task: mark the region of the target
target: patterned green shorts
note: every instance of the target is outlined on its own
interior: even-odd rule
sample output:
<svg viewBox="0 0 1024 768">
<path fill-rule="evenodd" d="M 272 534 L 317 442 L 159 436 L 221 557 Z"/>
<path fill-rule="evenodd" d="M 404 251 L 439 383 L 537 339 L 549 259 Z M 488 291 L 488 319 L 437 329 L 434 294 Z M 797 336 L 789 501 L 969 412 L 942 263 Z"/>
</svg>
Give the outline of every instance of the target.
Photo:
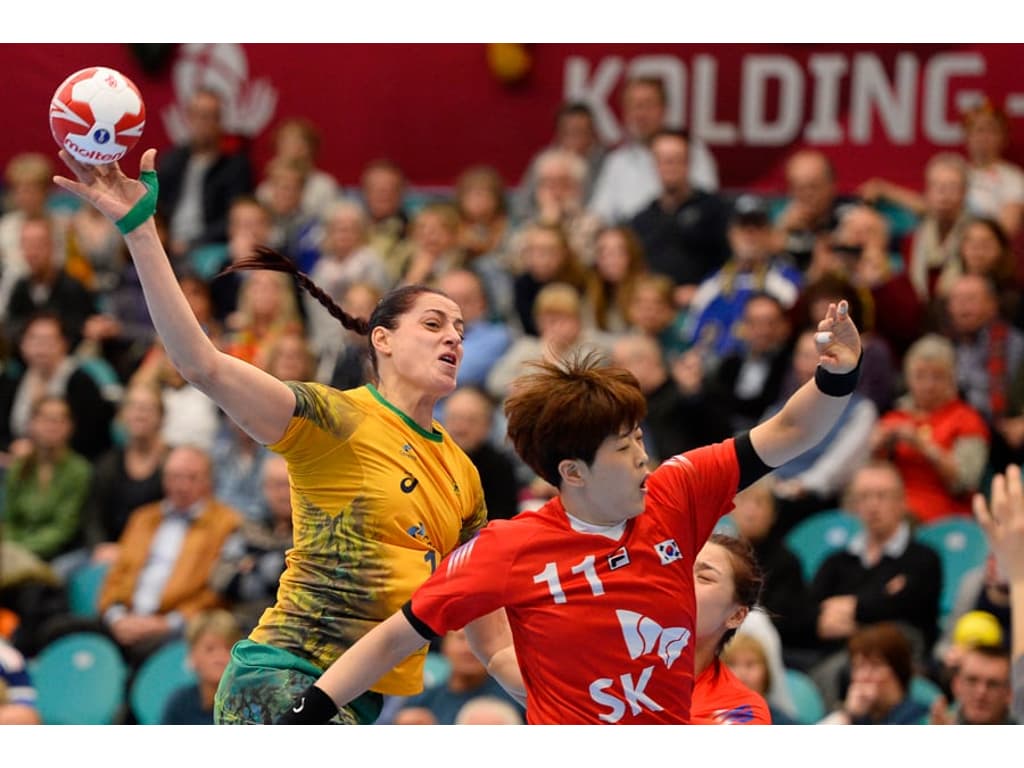
<svg viewBox="0 0 1024 768">
<path fill-rule="evenodd" d="M 318 667 L 286 651 L 245 639 L 238 642 L 232 649 L 230 661 L 221 679 L 214 701 L 214 722 L 220 724 L 270 724 L 282 713 L 288 709 L 304 690 L 321 676 L 322 672 Z M 380 694 L 368 692 L 343 708 L 330 723 L 352 725 L 373 723 L 379 715 L 383 699 Z"/>
</svg>

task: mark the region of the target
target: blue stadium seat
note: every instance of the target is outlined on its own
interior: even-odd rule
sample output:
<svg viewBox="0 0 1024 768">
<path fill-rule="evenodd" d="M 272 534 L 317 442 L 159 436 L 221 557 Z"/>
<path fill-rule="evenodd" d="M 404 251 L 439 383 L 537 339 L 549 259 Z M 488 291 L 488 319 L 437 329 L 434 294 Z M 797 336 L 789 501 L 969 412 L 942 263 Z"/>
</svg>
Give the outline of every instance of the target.
<svg viewBox="0 0 1024 768">
<path fill-rule="evenodd" d="M 44 724 L 106 725 L 114 722 L 124 702 L 127 668 L 115 643 L 105 635 L 95 632 L 77 632 L 59 638 L 44 648 L 28 665 L 38 697 L 38 708 Z"/>
<path fill-rule="evenodd" d="M 139 669 L 132 683 L 129 693 L 129 704 L 138 724 L 149 725 L 161 723 L 165 707 L 171 696 L 181 688 L 195 683 L 196 677 L 188 662 L 188 646 L 184 640 L 174 640 L 162 646 L 145 660 Z"/>
<path fill-rule="evenodd" d="M 924 705 L 929 707 L 939 696 L 943 695 L 939 686 L 929 679 L 921 675 L 914 675 L 911 679 L 908 693 L 911 699 Z"/>
<path fill-rule="evenodd" d="M 446 657 L 439 653 L 435 652 L 428 652 L 425 662 L 424 669 L 424 688 L 432 688 L 444 684 L 447 682 L 451 672 L 451 666 Z"/>
<path fill-rule="evenodd" d="M 988 544 L 984 532 L 973 518 L 961 516 L 949 516 L 919 526 L 915 533 L 916 540 L 931 547 L 939 554 L 942 565 L 942 584 L 940 596 L 940 621 L 944 620 L 949 614 L 953 607 L 962 577 L 966 572 L 984 564 L 988 551 Z"/>
<path fill-rule="evenodd" d="M 738 537 L 738 531 L 734 521 L 729 514 L 720 518 L 713 530 L 713 533 L 717 533 L 734 537 Z"/>
<path fill-rule="evenodd" d="M 806 674 L 796 669 L 789 668 L 785 669 L 786 682 L 796 707 L 796 719 L 799 724 L 814 724 L 821 720 L 826 714 L 823 697 L 813 680 Z"/>
<path fill-rule="evenodd" d="M 785 543 L 801 562 L 804 578 L 809 581 L 813 578 L 822 561 L 830 554 L 845 547 L 853 536 L 861 530 L 861 523 L 857 517 L 841 509 L 834 509 L 817 513 L 803 520 L 791 529 L 785 536 Z"/>
</svg>

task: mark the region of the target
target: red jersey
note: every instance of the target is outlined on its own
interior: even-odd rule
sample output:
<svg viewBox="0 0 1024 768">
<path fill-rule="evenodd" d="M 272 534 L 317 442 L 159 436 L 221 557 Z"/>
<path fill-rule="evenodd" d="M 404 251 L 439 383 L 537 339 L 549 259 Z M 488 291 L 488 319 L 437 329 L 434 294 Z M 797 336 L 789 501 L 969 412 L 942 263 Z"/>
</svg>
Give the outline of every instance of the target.
<svg viewBox="0 0 1024 768">
<path fill-rule="evenodd" d="M 769 709 L 763 697 L 742 683 L 729 667 L 716 658 L 697 678 L 693 690 L 690 723 L 696 725 L 770 725 L 772 721 Z"/>
<path fill-rule="evenodd" d="M 428 581 L 414 593 L 408 612 L 439 635 L 499 608 L 506 609 L 528 698 L 527 721 L 532 724 L 683 724 L 689 721 L 693 676 L 693 636 L 696 612 L 692 563 L 720 517 L 731 509 L 740 474 L 734 440 L 729 440 L 668 459 L 648 477 L 644 513 L 626 522 L 618 540 L 574 529 L 558 497 L 535 511 L 491 523 L 475 538 L 450 554 Z"/>
</svg>

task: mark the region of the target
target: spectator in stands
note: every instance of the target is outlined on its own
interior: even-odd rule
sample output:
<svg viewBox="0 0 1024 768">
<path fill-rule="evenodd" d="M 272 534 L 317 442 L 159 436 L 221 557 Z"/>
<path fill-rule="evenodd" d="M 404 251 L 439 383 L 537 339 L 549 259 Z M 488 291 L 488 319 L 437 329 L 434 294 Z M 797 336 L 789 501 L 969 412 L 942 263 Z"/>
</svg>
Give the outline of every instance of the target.
<svg viewBox="0 0 1024 768">
<path fill-rule="evenodd" d="M 488 519 L 509 519 L 517 513 L 520 484 L 516 475 L 516 464 L 511 455 L 496 447 L 492 435 L 495 419 L 495 403 L 481 388 L 471 385 L 462 385 L 444 401 L 442 422 L 449 434 L 468 456 L 479 472 L 488 512 Z"/>
<path fill-rule="evenodd" d="M 957 388 L 964 400 L 984 417 L 993 435 L 990 464 L 999 471 L 1020 455 L 1023 418 L 1019 415 L 1023 404 L 1014 384 L 1024 375 L 1024 334 L 999 316 L 997 288 L 990 278 L 976 274 L 963 274 L 951 283 L 947 304 L 947 332 L 955 344 Z"/>
<path fill-rule="evenodd" d="M 906 498 L 900 474 L 890 463 L 873 461 L 859 470 L 851 481 L 844 506 L 860 518 L 863 529 L 845 548 L 828 556 L 819 567 L 809 588 L 811 610 L 806 613 L 805 648 L 814 648 L 811 658 L 821 659 L 811 666 L 810 672 L 824 696 L 827 706 L 835 706 L 839 699 L 839 674 L 848 660 L 843 646 L 860 630 L 885 621 L 899 622 L 912 636 L 914 658 L 923 663 L 936 638 L 941 584 L 941 563 L 938 555 L 929 547 L 913 540 L 907 516 Z"/>
<path fill-rule="evenodd" d="M 733 331 L 741 319 L 745 302 L 755 293 L 767 293 L 777 298 L 785 309 L 790 309 L 797 300 L 803 277 L 798 270 L 776 258 L 773 251 L 771 223 L 765 203 L 751 195 L 742 195 L 734 205 L 727 233 L 731 254 L 723 267 L 701 282 L 689 308 L 688 327 L 691 342 L 710 352 L 717 359 L 735 351 L 740 343 Z"/>
<path fill-rule="evenodd" d="M 735 525 L 738 536 L 748 542 L 764 575 L 764 583 L 758 603 L 765 610 L 784 644 L 799 642 L 803 617 L 806 610 L 807 592 L 800 561 L 785 543 L 784 536 L 787 530 L 778 517 L 773 491 L 776 484 L 773 478 L 764 478 L 736 495 L 730 516 Z"/>
<path fill-rule="evenodd" d="M 169 249 L 172 257 L 182 257 L 198 246 L 213 243 L 225 243 L 228 239 L 228 210 L 235 198 L 253 193 L 251 164 L 245 151 L 226 152 L 221 95 L 214 90 L 202 86 L 191 94 L 186 113 L 186 121 L 189 135 L 187 141 L 161 154 L 158 168 L 160 181 L 159 210 L 169 223 L 170 238 Z"/>
<path fill-rule="evenodd" d="M 161 473 L 169 450 L 161 435 L 164 410 L 159 390 L 155 386 L 138 384 L 127 389 L 121 402 L 117 422 L 123 440 L 98 459 L 94 466 L 93 481 L 83 515 L 85 543 L 94 562 L 113 562 L 118 556 L 118 541 L 132 511 L 139 507 L 159 500 L 162 495 Z"/>
<path fill-rule="evenodd" d="M 979 643 L 997 645 L 1004 644 L 1011 633 L 1011 625 L 1009 584 L 998 570 L 994 553 L 990 552 L 982 565 L 967 571 L 961 576 L 953 606 L 943 621 L 944 629 L 933 650 L 933 665 L 936 669 L 935 677 L 945 682 L 958 665 L 966 647 Z M 996 637 L 980 637 L 975 634 L 978 629 L 977 621 L 981 621 L 987 630 L 995 633 Z"/>
<path fill-rule="evenodd" d="M 1003 725 L 1018 724 L 1011 714 L 1011 666 L 1009 654 L 1005 648 L 980 645 L 966 649 L 955 670 L 952 681 L 953 702 L 951 707 L 943 696 L 933 703 L 930 716 L 930 724 Z"/>
<path fill-rule="evenodd" d="M 608 339 L 603 335 L 583 327 L 582 305 L 579 293 L 573 286 L 556 281 L 544 286 L 538 294 L 533 307 L 534 318 L 540 336 L 526 335 L 516 340 L 504 355 L 493 366 L 487 378 L 486 388 L 490 395 L 500 402 L 504 400 L 514 379 L 523 372 L 525 365 L 531 361 L 565 359 L 581 348 L 593 349 L 607 356 L 608 351 Z"/>
<path fill-rule="evenodd" d="M 628 221 L 659 195 L 661 187 L 651 152 L 651 139 L 657 132 L 666 128 L 666 101 L 665 86 L 661 79 L 650 77 L 629 77 L 622 91 L 622 117 L 626 137 L 623 143 L 607 154 L 588 206 L 606 222 L 616 224 Z M 714 158 L 697 136 L 692 142 L 688 176 L 690 186 L 713 192 L 718 189 L 718 174 Z"/>
<path fill-rule="evenodd" d="M 509 348 L 513 341 L 511 332 L 505 323 L 492 317 L 483 280 L 470 269 L 459 268 L 448 271 L 439 278 L 438 287 L 460 306 L 464 323 L 463 358 L 458 377 L 458 386 L 472 385 L 483 386 L 494 365 Z"/>
<path fill-rule="evenodd" d="M 964 112 L 963 119 L 965 141 L 967 181 L 966 205 L 971 214 L 997 220 L 1011 240 L 1019 233 L 1024 213 L 1024 170 L 1004 158 L 1008 141 L 1009 129 L 1007 114 L 986 99 Z M 925 196 L 882 179 L 870 179 L 862 187 L 862 193 L 868 201 L 885 197 L 921 217 L 928 210 Z"/>
<path fill-rule="evenodd" d="M 316 365 L 316 358 L 310 345 L 304 336 L 299 332 L 281 334 L 269 347 L 267 351 L 265 371 L 283 381 L 309 381 L 314 380 Z"/>
<path fill-rule="evenodd" d="M 232 646 L 244 636 L 233 615 L 222 609 L 215 609 L 197 614 L 190 619 L 185 630 L 185 638 L 188 644 L 188 661 L 197 678 L 195 683 L 181 688 L 168 699 L 161 717 L 161 725 L 214 725 L 213 714 L 214 696 L 223 673 L 229 660 Z"/>
<path fill-rule="evenodd" d="M 41 559 L 50 562 L 81 544 L 82 524 L 82 510 L 89 491 L 92 468 L 86 459 L 72 450 L 69 443 L 73 428 L 72 417 L 67 401 L 56 395 L 44 395 L 31 404 L 26 444 L 23 452 L 14 460 L 5 476 L 3 535 L 7 541 L 23 547 Z"/>
<path fill-rule="evenodd" d="M 212 314 L 221 324 L 237 310 L 243 277 L 236 272 L 223 275 L 218 274 L 222 269 L 241 260 L 252 256 L 257 246 L 267 246 L 271 239 L 271 212 L 252 196 L 242 196 L 235 199 L 228 209 L 227 242 L 208 245 L 192 250 L 189 260 L 189 268 L 176 270 L 183 276 L 193 274 L 209 283 L 207 287 Z"/>
<path fill-rule="evenodd" d="M 74 427 L 70 443 L 71 449 L 89 460 L 94 460 L 111 446 L 110 426 L 114 413 L 114 406 L 105 399 L 98 385 L 69 355 L 67 341 L 58 315 L 44 311 L 28 319 L 18 347 L 26 367 L 20 372 L 6 371 L 0 379 L 0 458 L 4 452 L 17 452 L 16 440 L 27 435 L 30 413 L 35 401 L 44 395 L 55 395 L 67 401 Z"/>
<path fill-rule="evenodd" d="M 729 256 L 729 244 L 726 234 L 729 215 L 728 207 L 717 194 L 692 185 L 689 177 L 690 143 L 685 133 L 680 131 L 660 130 L 651 137 L 650 145 L 657 173 L 658 187 L 629 223 L 642 242 L 648 267 L 653 272 L 671 277 L 676 284 L 675 303 L 680 308 L 688 307 L 699 284 L 723 265 Z"/>
<path fill-rule="evenodd" d="M 361 189 L 362 201 L 369 217 L 369 238 L 371 246 L 378 252 L 385 263 L 392 263 L 395 257 L 394 250 L 407 236 L 409 218 L 404 208 L 404 199 L 406 182 L 404 174 L 398 165 L 387 159 L 379 159 L 369 163 L 363 171 L 361 178 Z"/>
<path fill-rule="evenodd" d="M 720 441 L 729 436 L 726 416 L 702 395 L 699 378 L 695 381 L 687 379 L 686 361 L 676 361 L 673 365 L 671 375 L 656 339 L 640 334 L 630 334 L 618 338 L 613 342 L 611 359 L 614 364 L 627 369 L 636 376 L 647 403 L 647 417 L 642 425 L 645 448 L 653 465 L 694 448 Z"/>
<path fill-rule="evenodd" d="M 263 465 L 271 453 L 266 447 L 256 442 L 232 420 L 222 419 L 210 453 L 214 482 L 214 496 L 223 503 L 241 513 L 246 519 L 263 521 L 266 512 L 259 482 Z"/>
<path fill-rule="evenodd" d="M 456 715 L 465 703 L 480 696 L 492 696 L 518 707 L 500 685 L 492 678 L 473 652 L 463 630 L 456 630 L 446 634 L 442 640 L 441 651 L 451 666 L 451 672 L 445 683 L 426 690 L 406 700 L 395 716 L 395 725 L 432 723 L 431 724 L 450 725 L 455 723 Z"/>
<path fill-rule="evenodd" d="M 338 302 L 351 285 L 357 282 L 368 282 L 381 292 L 390 287 L 390 279 L 381 257 L 369 244 L 368 219 L 362 207 L 353 201 L 337 201 L 327 207 L 321 220 L 323 231 L 319 257 L 310 274 L 311 279 Z M 320 303 L 307 294 L 303 294 L 303 305 L 308 322 L 309 333 L 314 349 L 319 355 L 341 342 L 337 330 L 337 322 Z"/>
<path fill-rule="evenodd" d="M 470 263 L 481 257 L 501 254 L 506 247 L 511 232 L 505 183 L 497 169 L 487 165 L 477 165 L 465 169 L 456 180 L 455 191 L 455 204 L 459 217 L 458 245 Z"/>
<path fill-rule="evenodd" d="M 854 202 L 853 198 L 838 193 L 834 168 L 827 155 L 817 150 L 804 149 L 796 151 L 787 161 L 785 171 L 788 200 L 774 221 L 775 231 L 774 251 L 787 253 L 801 271 L 806 271 L 810 263 L 816 240 L 822 234 L 832 233 L 837 227 L 844 207 Z"/>
<path fill-rule="evenodd" d="M 515 315 L 524 333 L 535 337 L 539 331 L 535 321 L 536 310 L 535 303 L 537 296 L 544 287 L 553 283 L 569 284 L 582 296 L 586 286 L 586 273 L 579 262 L 577 254 L 572 250 L 564 232 L 557 226 L 535 224 L 527 227 L 519 237 L 521 272 L 515 279 L 513 286 Z"/>
<path fill-rule="evenodd" d="M 870 450 L 870 441 L 879 417 L 875 404 L 858 392 L 854 392 L 848 406 L 825 439 L 799 457 L 776 469 L 773 474 L 776 479 L 774 494 L 779 499 L 781 528 L 787 530 L 811 514 L 838 506 L 841 494 L 854 474 L 867 460 Z M 814 376 L 818 359 L 814 330 L 806 329 L 798 335 L 791 359 L 791 367 L 777 402 L 767 409 L 761 420 L 775 414 L 793 392 Z"/>
<path fill-rule="evenodd" d="M 37 725 L 42 723 L 36 704 L 37 696 L 24 656 L 4 639 L 0 636 L 0 725 Z"/>
<path fill-rule="evenodd" d="M 274 602 L 280 577 L 284 570 L 286 551 L 293 546 L 292 506 L 286 459 L 274 453 L 262 463 L 260 483 L 261 495 L 261 514 L 244 520 L 239 532 L 226 542 L 220 559 L 211 576 L 211 586 L 225 599 L 242 628 L 246 633 L 256 626 L 262 612 Z"/>
<path fill-rule="evenodd" d="M 539 181 L 539 160 L 550 150 L 569 151 L 584 161 L 582 180 L 581 200 L 585 206 L 589 199 L 607 152 L 598 135 L 592 109 L 584 102 L 565 102 L 560 106 L 556 119 L 555 137 L 551 144 L 540 151 L 530 162 L 519 186 L 520 192 L 517 199 L 516 216 L 517 220 L 528 220 L 538 214 L 536 191 Z"/>
<path fill-rule="evenodd" d="M 342 343 L 336 353 L 327 352 L 320 359 L 316 380 L 326 381 L 333 387 L 340 390 L 355 388 L 373 380 L 369 362 L 369 341 L 367 337 L 344 329 L 340 334 Z M 382 295 L 375 287 L 367 283 L 357 282 L 348 287 L 339 304 L 351 317 L 369 318 Z"/>
<path fill-rule="evenodd" d="M 58 261 L 54 225 L 51 219 L 45 216 L 24 218 L 21 231 L 21 255 L 27 267 L 27 273 L 17 281 L 13 287 L 6 313 L 6 324 L 11 338 L 17 338 L 24 329 L 29 318 L 40 311 L 51 311 L 59 314 L 73 350 L 79 343 L 86 320 L 96 312 L 94 297 L 79 280 L 69 274 Z"/>
<path fill-rule="evenodd" d="M 493 696 L 486 695 L 475 697 L 466 702 L 459 710 L 454 721 L 454 725 L 523 725 L 523 719 L 520 711 L 514 704 Z"/>
<path fill-rule="evenodd" d="M 281 159 L 294 165 L 302 171 L 303 179 L 300 201 L 300 207 L 305 215 L 315 217 L 323 216 L 331 204 L 335 202 L 340 192 L 338 183 L 334 176 L 317 166 L 321 137 L 318 127 L 309 120 L 299 117 L 288 117 L 278 124 L 273 133 L 273 159 Z M 270 191 L 265 179 L 256 189 L 255 196 L 265 205 L 269 205 Z"/>
<path fill-rule="evenodd" d="M 11 293 L 16 282 L 29 272 L 21 251 L 22 228 L 26 218 L 45 217 L 54 168 L 49 158 L 39 153 L 18 153 L 9 160 L 4 171 L 5 191 L 4 212 L 0 219 L 0 320 L 4 320 L 7 314 Z"/>
<path fill-rule="evenodd" d="M 955 377 L 956 363 L 954 347 L 946 338 L 931 334 L 923 337 L 909 349 L 904 361 L 904 371 L 908 392 L 878 423 L 872 436 L 871 447 L 874 455 L 891 460 L 902 478 L 906 493 L 908 509 L 918 522 L 928 522 L 947 515 L 966 515 L 970 513 L 970 497 L 980 486 L 989 453 L 989 431 L 980 413 L 958 396 Z"/>
<path fill-rule="evenodd" d="M 459 217 L 456 207 L 443 201 L 425 204 L 413 217 L 411 237 L 396 251 L 396 260 L 390 264 L 394 276 L 400 285 L 423 284 L 432 284 L 446 271 L 466 264 L 466 255 L 459 244 Z"/>
<path fill-rule="evenodd" d="M 899 626 L 888 621 L 857 631 L 849 640 L 851 676 L 849 687 L 841 706 L 823 719 L 820 724 L 843 725 L 911 725 L 926 723 L 929 709 L 909 695 L 910 684 L 913 673 L 912 645 Z"/>
<path fill-rule="evenodd" d="M 671 361 L 690 348 L 685 329 L 687 312 L 676 308 L 674 301 L 674 284 L 668 276 L 645 273 L 637 277 L 626 293 L 626 317 L 630 330 L 652 337 L 657 341 L 667 361 Z"/>
<path fill-rule="evenodd" d="M 988 277 L 994 282 L 999 299 L 999 310 L 1002 318 L 1021 327 L 1021 295 L 1016 283 L 1014 254 L 1006 232 L 996 220 L 983 217 L 972 217 L 965 228 L 955 265 L 960 272 Z M 947 296 L 939 295 L 940 309 L 944 309 Z"/>
<path fill-rule="evenodd" d="M 757 424 L 771 403 L 779 402 L 783 380 L 789 367 L 791 345 L 789 341 L 790 326 L 784 308 L 776 298 L 764 292 L 750 297 L 744 306 L 740 328 L 737 332 L 743 345 L 735 352 L 727 356 L 705 376 L 706 396 L 718 402 L 718 408 L 729 415 L 730 427 L 734 434 Z"/>
<path fill-rule="evenodd" d="M 894 259 L 889 249 L 889 225 L 884 216 L 873 208 L 863 205 L 850 205 L 845 207 L 835 232 L 817 238 L 812 262 L 807 272 L 808 282 L 815 282 L 831 272 L 844 277 L 860 290 L 869 292 L 875 310 L 873 328 L 888 343 L 897 362 L 901 360 L 908 346 L 920 337 L 925 320 L 924 307 L 907 273 L 893 266 Z"/>
<path fill-rule="evenodd" d="M 597 237 L 596 252 L 593 267 L 587 274 L 586 300 L 587 324 L 604 332 L 621 333 L 628 329 L 628 297 L 637 278 L 648 271 L 642 245 L 629 227 L 618 226 L 603 228 Z"/>
<path fill-rule="evenodd" d="M 107 575 L 100 594 L 99 604 L 104 623 L 132 663 L 137 664 L 166 640 L 182 633 L 187 620 L 200 611 L 220 606 L 223 600 L 210 586 L 209 579 L 229 537 L 240 527 L 241 515 L 212 497 L 212 470 L 208 454 L 188 445 L 170 451 L 163 473 L 164 500 L 138 508 L 133 512 L 119 541 L 119 555 Z"/>
<path fill-rule="evenodd" d="M 317 245 L 320 235 L 319 216 L 305 211 L 302 205 L 302 198 L 306 177 L 305 166 L 299 161 L 278 157 L 266 163 L 264 177 L 267 193 L 266 199 L 261 201 L 271 215 L 269 245 L 295 261 L 301 270 L 308 273 L 313 267 L 319 255 Z"/>
<path fill-rule="evenodd" d="M 241 287 L 237 311 L 228 318 L 229 333 L 224 342 L 224 351 L 236 357 L 264 368 L 269 347 L 281 336 L 287 333 L 302 333 L 303 327 L 293 284 L 288 274 L 266 270 L 258 270 L 246 275 Z"/>
<path fill-rule="evenodd" d="M 534 159 L 535 184 L 531 201 L 531 214 L 523 219 L 523 226 L 538 224 L 561 227 L 573 249 L 578 255 L 582 263 L 590 267 L 595 261 L 595 240 L 603 219 L 586 208 L 586 188 L 589 180 L 587 162 L 576 153 L 567 149 L 549 148 Z"/>
</svg>

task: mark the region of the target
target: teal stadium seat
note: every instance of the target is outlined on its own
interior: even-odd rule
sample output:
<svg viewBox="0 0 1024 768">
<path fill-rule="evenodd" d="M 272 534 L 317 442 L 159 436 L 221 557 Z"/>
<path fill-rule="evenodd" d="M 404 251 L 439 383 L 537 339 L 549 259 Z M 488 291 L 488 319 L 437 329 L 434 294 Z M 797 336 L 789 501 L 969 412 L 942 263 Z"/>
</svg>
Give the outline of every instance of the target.
<svg viewBox="0 0 1024 768">
<path fill-rule="evenodd" d="M 787 668 L 785 672 L 786 682 L 796 708 L 796 719 L 799 724 L 814 724 L 821 720 L 826 714 L 824 701 L 821 693 L 814 682 L 807 674 L 795 669 Z"/>
<path fill-rule="evenodd" d="M 908 693 L 911 699 L 924 705 L 930 707 L 938 697 L 943 695 L 939 686 L 929 679 L 921 675 L 914 675 L 911 680 Z"/>
<path fill-rule="evenodd" d="M 44 724 L 104 725 L 114 723 L 123 705 L 127 670 L 119 649 L 111 639 L 97 632 L 77 632 L 59 638 L 45 647 L 28 665 L 37 692 L 39 713 Z"/>
<path fill-rule="evenodd" d="M 834 509 L 817 513 L 803 520 L 791 529 L 785 536 L 785 543 L 800 561 L 805 580 L 812 580 L 820 565 L 829 554 L 845 547 L 848 543 L 861 529 L 861 523 L 857 517 L 841 509 Z"/>
<path fill-rule="evenodd" d="M 738 537 L 738 530 L 733 520 L 730 515 L 726 515 L 720 518 L 713 530 L 713 533 L 721 534 L 734 537 Z"/>
<path fill-rule="evenodd" d="M 161 723 L 166 705 L 171 696 L 181 688 L 196 683 L 196 676 L 188 661 L 188 646 L 184 640 L 174 640 L 163 645 L 143 662 L 133 680 L 129 694 L 129 703 L 133 714 L 138 723 L 144 725 L 152 725 Z"/>
<path fill-rule="evenodd" d="M 446 683 L 451 673 L 451 666 L 446 657 L 439 653 L 435 652 L 428 652 L 425 661 L 423 677 L 424 677 L 424 688 L 432 688 Z"/>
<path fill-rule="evenodd" d="M 952 610 L 962 578 L 966 572 L 983 565 L 988 553 L 988 543 L 983 530 L 973 518 L 961 516 L 952 516 L 938 519 L 918 527 L 915 533 L 916 540 L 933 548 L 940 556 L 942 567 L 942 585 L 940 595 L 940 622 L 945 620 Z"/>
<path fill-rule="evenodd" d="M 70 612 L 76 616 L 86 618 L 98 616 L 98 607 L 99 597 L 110 563 L 89 563 L 73 570 L 69 575 L 67 581 L 67 590 Z"/>
</svg>

